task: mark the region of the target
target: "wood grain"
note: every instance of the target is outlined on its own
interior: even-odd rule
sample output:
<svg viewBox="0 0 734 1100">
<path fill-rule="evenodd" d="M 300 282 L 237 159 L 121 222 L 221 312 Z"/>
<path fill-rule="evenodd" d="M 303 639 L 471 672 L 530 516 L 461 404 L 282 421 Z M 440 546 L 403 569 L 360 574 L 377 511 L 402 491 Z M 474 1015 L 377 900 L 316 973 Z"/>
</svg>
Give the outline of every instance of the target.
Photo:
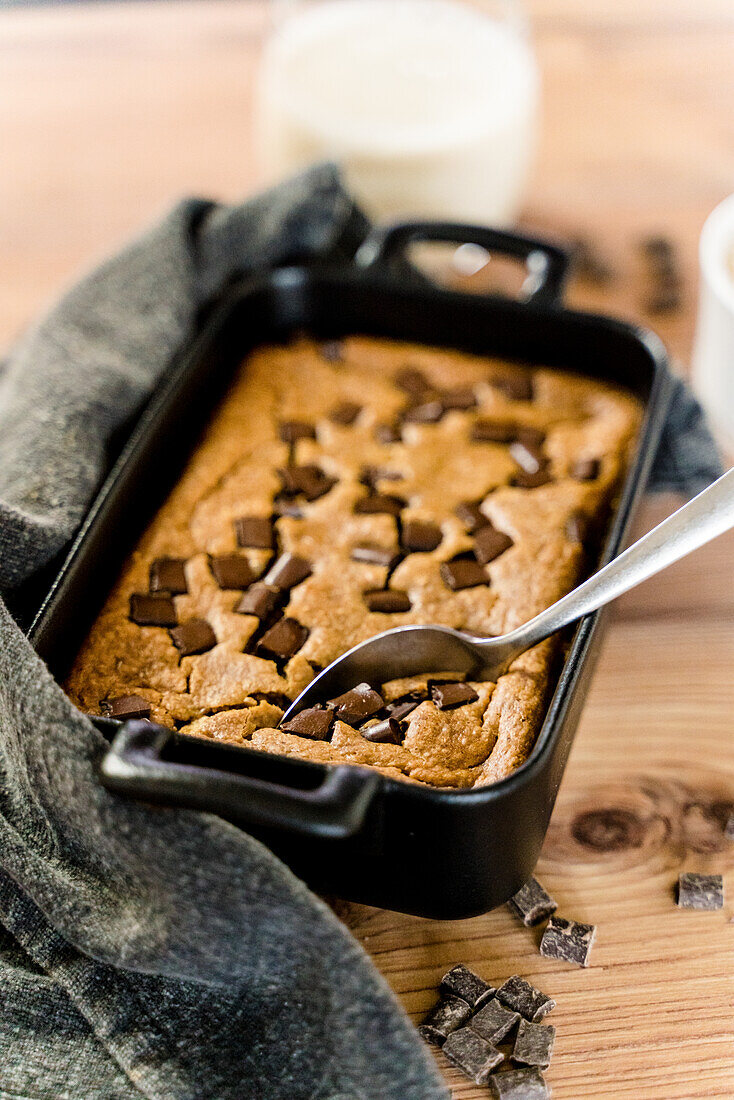
<svg viewBox="0 0 734 1100">
<path fill-rule="evenodd" d="M 498 981 L 518 971 L 556 997 L 557 1049 L 548 1077 L 557 1099 L 734 1097 L 734 846 L 723 841 L 722 822 L 734 799 L 734 537 L 726 537 L 622 600 L 612 623 L 538 870 L 565 915 L 599 925 L 591 967 L 583 972 L 539 957 L 537 932 L 527 930 L 504 910 L 468 921 L 438 923 L 339 902 L 338 910 L 416 1019 L 431 1005 L 441 973 L 458 960 Z M 255 189 L 257 178 L 249 131 L 253 74 L 266 9 L 260 2 L 164 2 L 17 9 L 0 15 L 0 287 L 0 346 L 7 344 L 68 281 L 184 194 L 197 193 L 232 200 Z M 575 283 L 570 290 L 573 303 L 653 323 L 682 364 L 689 354 L 695 314 L 698 233 L 707 213 L 734 185 L 734 10 L 730 0 L 532 0 L 531 9 L 544 80 L 544 117 L 540 150 L 524 223 L 563 236 L 590 235 L 617 272 L 613 284 L 602 288 Z M 684 309 L 655 319 L 644 312 L 645 282 L 639 237 L 660 230 L 676 241 L 685 278 Z M 676 910 L 671 889 L 681 869 L 723 871 L 730 896 L 724 912 L 693 913 Z M 456 1100 L 477 1100 L 487 1094 L 444 1065 Z M 657 499 L 646 507 L 639 528 L 657 521 L 677 502 Z"/>
</svg>

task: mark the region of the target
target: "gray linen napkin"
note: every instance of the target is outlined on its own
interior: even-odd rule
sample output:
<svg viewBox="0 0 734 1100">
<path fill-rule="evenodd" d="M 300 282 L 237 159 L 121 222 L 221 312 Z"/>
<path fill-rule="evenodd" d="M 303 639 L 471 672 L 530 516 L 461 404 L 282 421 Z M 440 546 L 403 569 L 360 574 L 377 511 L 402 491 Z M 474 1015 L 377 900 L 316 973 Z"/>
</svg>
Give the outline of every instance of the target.
<svg viewBox="0 0 734 1100">
<path fill-rule="evenodd" d="M 0 1100 L 113 1100 L 141 1096 L 159 1100 L 429 1100 L 449 1095 L 400 1007 L 361 949 L 328 909 L 258 842 L 214 816 L 154 808 L 118 798 L 100 788 L 94 771 L 105 742 L 57 687 L 0 601 Z M 81 520 L 114 444 L 194 326 L 197 309 L 235 273 L 312 256 L 350 256 L 368 226 L 327 165 L 238 208 L 186 201 L 148 233 L 71 290 L 49 315 L 29 331 L 0 370 L 0 587 L 7 595 L 60 552 Z M 696 403 L 680 383 L 652 483 L 692 494 L 717 475 L 719 465 Z"/>
<path fill-rule="evenodd" d="M 106 744 L 90 723 L 67 701 L 0 602 L 0 1100 L 121 1100 L 139 1096 L 164 1100 L 447 1100 L 432 1059 L 370 960 L 336 917 L 260 843 L 216 817 L 187 811 L 160 810 L 110 795 L 96 781 L 95 766 Z M 184 202 L 159 225 L 79 285 L 15 349 L 0 378 L 0 574 L 7 589 L 54 555 L 77 526 L 101 473 L 109 438 L 134 412 L 192 328 L 197 307 L 236 271 L 303 257 L 352 251 L 366 227 L 331 168 L 321 168 L 239 208 Z"/>
</svg>

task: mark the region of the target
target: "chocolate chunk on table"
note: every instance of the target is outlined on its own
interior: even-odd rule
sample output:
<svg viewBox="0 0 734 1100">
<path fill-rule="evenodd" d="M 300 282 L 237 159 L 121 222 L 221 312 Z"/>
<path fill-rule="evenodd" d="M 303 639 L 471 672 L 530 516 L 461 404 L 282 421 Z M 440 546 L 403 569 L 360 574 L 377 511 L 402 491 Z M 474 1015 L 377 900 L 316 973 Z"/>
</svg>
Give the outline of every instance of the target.
<svg viewBox="0 0 734 1100">
<path fill-rule="evenodd" d="M 504 1071 L 492 1075 L 489 1079 L 488 1084 L 491 1091 L 490 1095 L 496 1100 L 549 1100 L 551 1094 L 540 1071 L 534 1067 L 514 1070 Z"/>
<path fill-rule="evenodd" d="M 301 711 L 286 722 L 281 724 L 281 730 L 314 740 L 328 740 L 334 721 L 334 711 L 328 708 L 312 707 Z"/>
<path fill-rule="evenodd" d="M 677 905 L 682 908 L 705 910 L 713 910 L 722 909 L 724 902 L 724 891 L 723 876 L 719 874 L 702 874 L 687 872 L 679 875 L 677 897 Z"/>
<path fill-rule="evenodd" d="M 171 558 L 157 558 L 151 564 L 149 574 L 149 588 L 151 593 L 163 592 L 172 595 L 185 594 L 188 590 L 184 567 L 187 559 Z"/>
<path fill-rule="evenodd" d="M 409 611 L 411 607 L 411 601 L 406 591 L 395 589 L 385 589 L 368 591 L 364 593 L 364 599 L 370 611 L 380 613 L 400 613 Z"/>
<path fill-rule="evenodd" d="M 315 425 L 305 421 L 295 420 L 281 422 L 279 426 L 279 437 L 282 442 L 290 443 L 294 443 L 301 439 L 316 439 L 316 433 Z"/>
<path fill-rule="evenodd" d="M 460 997 L 470 1005 L 475 1011 L 486 1001 L 494 995 L 495 991 L 491 985 L 470 969 L 462 964 L 457 964 L 443 976 L 440 988 L 442 994 L 448 994 Z"/>
<path fill-rule="evenodd" d="M 356 514 L 387 514 L 397 517 L 407 503 L 400 497 L 390 494 L 382 494 L 374 493 L 359 499 L 353 508 Z"/>
<path fill-rule="evenodd" d="M 468 684 L 460 682 L 452 681 L 441 683 L 432 683 L 431 688 L 431 696 L 433 701 L 440 710 L 451 710 L 476 701 L 478 697 L 477 692 Z"/>
<path fill-rule="evenodd" d="M 571 477 L 577 480 L 582 481 L 594 480 L 598 477 L 600 469 L 600 463 L 598 459 L 587 459 L 578 459 L 571 467 Z"/>
<path fill-rule="evenodd" d="M 312 571 L 310 563 L 305 559 L 286 551 L 272 565 L 262 579 L 263 583 L 281 589 L 288 590 L 299 584 L 311 575 Z"/>
<path fill-rule="evenodd" d="M 472 1027 L 488 1041 L 495 1044 L 504 1039 L 520 1019 L 519 1014 L 503 1006 L 494 996 L 475 1014 L 470 1022 Z"/>
<path fill-rule="evenodd" d="M 403 524 L 401 539 L 402 547 L 409 552 L 431 552 L 439 546 L 443 537 L 441 529 L 437 524 L 429 521 L 409 520 Z"/>
<path fill-rule="evenodd" d="M 476 395 L 472 389 L 468 387 L 459 387 L 442 391 L 440 395 L 440 400 L 445 411 L 450 411 L 455 410 L 459 411 L 466 410 L 476 407 L 477 403 Z"/>
<path fill-rule="evenodd" d="M 466 527 L 469 534 L 474 534 L 491 522 L 487 518 L 476 503 L 467 501 L 468 502 L 461 502 L 455 509 L 455 514 Z"/>
<path fill-rule="evenodd" d="M 387 567 L 388 569 L 392 569 L 400 561 L 401 555 L 398 551 L 371 544 L 363 544 L 353 547 L 351 554 L 352 560 L 362 563 L 373 564 Z"/>
<path fill-rule="evenodd" d="M 151 709 L 151 704 L 139 695 L 129 694 L 101 702 L 102 713 L 106 716 L 121 720 L 134 719 L 146 719 L 150 717 Z"/>
<path fill-rule="evenodd" d="M 591 949 L 596 935 L 596 927 L 592 925 L 568 920 L 555 915 L 550 917 L 542 937 L 539 950 L 542 956 L 569 962 L 581 966 L 587 966 Z"/>
<path fill-rule="evenodd" d="M 220 588 L 225 589 L 243 589 L 248 587 L 256 577 L 246 557 L 238 554 L 227 554 L 211 558 L 211 571 Z"/>
<path fill-rule="evenodd" d="M 263 582 L 259 582 L 250 586 L 235 606 L 233 610 L 237 613 L 255 615 L 261 622 L 273 613 L 284 597 L 282 590 Z"/>
<path fill-rule="evenodd" d="M 486 418 L 478 418 L 473 424 L 471 432 L 471 440 L 475 442 L 493 442 L 505 444 L 513 442 L 517 437 L 517 426 L 513 423 L 494 420 Z"/>
<path fill-rule="evenodd" d="M 337 717 L 343 722 L 356 727 L 375 715 L 384 705 L 384 700 L 381 694 L 374 690 L 368 683 L 362 683 L 339 696 L 328 701 L 329 705 L 335 708 Z"/>
<path fill-rule="evenodd" d="M 285 617 L 280 619 L 262 635 L 255 648 L 256 655 L 280 662 L 287 661 L 302 647 L 309 635 L 308 629 L 294 619 Z"/>
<path fill-rule="evenodd" d="M 480 585 L 489 585 L 489 578 L 482 567 L 474 558 L 456 558 L 450 561 L 441 563 L 440 568 L 441 576 L 448 587 L 455 591 Z"/>
<path fill-rule="evenodd" d="M 266 549 L 273 549 L 275 545 L 274 533 L 272 520 L 268 517 L 249 516 L 251 517 L 240 517 L 234 521 L 235 532 L 238 545 L 242 547 Z"/>
<path fill-rule="evenodd" d="M 523 1019 L 519 1024 L 518 1031 L 511 1057 L 512 1061 L 520 1065 L 545 1069 L 550 1065 L 555 1039 L 555 1030 L 554 1026 L 530 1022 Z"/>
<path fill-rule="evenodd" d="M 349 401 L 343 401 L 333 408 L 329 414 L 329 419 L 334 423 L 344 426 L 351 426 L 355 421 L 361 410 L 361 406 L 355 402 Z"/>
<path fill-rule="evenodd" d="M 507 903 L 512 912 L 521 919 L 526 926 L 533 927 L 550 917 L 557 910 L 557 904 L 535 878 L 531 878 Z"/>
<path fill-rule="evenodd" d="M 486 1085 L 492 1072 L 504 1059 L 503 1053 L 483 1038 L 469 1026 L 464 1026 L 450 1034 L 445 1041 L 442 1049 L 447 1058 L 478 1085 Z"/>
<path fill-rule="evenodd" d="M 513 545 L 513 540 L 505 533 L 496 529 L 489 523 L 478 531 L 475 536 L 475 542 L 474 553 L 477 560 L 480 564 L 485 565 L 493 561 Z"/>
<path fill-rule="evenodd" d="M 375 743 L 383 743 L 402 744 L 404 735 L 400 721 L 391 716 L 380 721 L 360 727 L 359 732 L 365 740 Z"/>
<path fill-rule="evenodd" d="M 499 1001 L 531 1022 L 535 1022 L 541 1019 L 555 1008 L 555 1001 L 534 987 L 518 975 L 514 975 L 505 982 L 497 991 L 496 995 Z"/>
<path fill-rule="evenodd" d="M 468 1021 L 472 1014 L 472 1009 L 466 1002 L 456 996 L 446 996 L 441 998 L 418 1028 L 419 1032 L 424 1039 L 434 1045 L 442 1046 L 448 1036 Z"/>
<path fill-rule="evenodd" d="M 282 484 L 284 494 L 288 496 L 303 496 L 309 502 L 314 501 L 325 495 L 337 483 L 337 479 L 328 475 L 318 466 L 311 464 L 297 466 L 290 466 L 282 468 L 278 471 Z"/>
<path fill-rule="evenodd" d="M 178 620 L 173 599 L 168 594 L 134 594 L 130 596 L 129 618 L 138 625 L 166 627 L 172 627 L 176 625 Z"/>
<path fill-rule="evenodd" d="M 187 621 L 171 629 L 171 637 L 174 644 L 183 656 L 188 656 L 208 651 L 216 645 L 216 637 L 210 625 L 206 620 L 199 618 L 187 620 Z"/>
</svg>

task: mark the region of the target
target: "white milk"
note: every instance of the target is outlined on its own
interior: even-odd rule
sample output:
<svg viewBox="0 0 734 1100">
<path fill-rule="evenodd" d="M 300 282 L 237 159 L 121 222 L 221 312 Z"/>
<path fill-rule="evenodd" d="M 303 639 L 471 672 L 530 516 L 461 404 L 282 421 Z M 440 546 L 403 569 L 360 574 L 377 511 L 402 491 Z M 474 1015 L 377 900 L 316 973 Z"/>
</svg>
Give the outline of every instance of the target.
<svg viewBox="0 0 734 1100">
<path fill-rule="evenodd" d="M 408 216 L 443 218 L 493 224 L 510 222 L 517 213 L 533 150 L 538 81 L 534 58 L 522 33 L 513 25 L 455 0 L 327 0 L 304 8 L 281 25 L 266 46 L 260 74 L 258 128 L 265 175 L 272 181 L 316 160 L 332 157 L 343 163 L 349 183 L 372 217 L 383 219 Z"/>
</svg>

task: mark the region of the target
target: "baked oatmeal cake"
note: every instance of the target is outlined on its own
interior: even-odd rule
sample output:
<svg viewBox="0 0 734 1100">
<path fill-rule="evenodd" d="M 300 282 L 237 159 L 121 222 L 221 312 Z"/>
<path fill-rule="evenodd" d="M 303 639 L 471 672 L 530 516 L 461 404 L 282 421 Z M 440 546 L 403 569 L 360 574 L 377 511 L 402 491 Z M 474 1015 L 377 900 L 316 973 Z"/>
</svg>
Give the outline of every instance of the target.
<svg viewBox="0 0 734 1100">
<path fill-rule="evenodd" d="M 502 634 L 523 623 L 574 586 L 587 568 L 585 548 L 603 529 L 639 425 L 640 405 L 627 392 L 602 382 L 542 367 L 532 369 L 470 354 L 359 336 L 320 344 L 305 338 L 255 351 L 243 365 L 174 489 L 139 542 L 78 655 L 65 687 L 74 702 L 88 713 L 149 718 L 187 733 L 322 762 L 373 766 L 391 777 L 450 787 L 482 786 L 504 777 L 526 759 L 542 722 L 558 643 L 550 639 L 521 656 L 497 682 L 466 682 L 451 673 L 362 686 L 279 727 L 285 707 L 315 674 L 346 649 L 392 625 L 439 623 L 484 635 Z"/>
</svg>

